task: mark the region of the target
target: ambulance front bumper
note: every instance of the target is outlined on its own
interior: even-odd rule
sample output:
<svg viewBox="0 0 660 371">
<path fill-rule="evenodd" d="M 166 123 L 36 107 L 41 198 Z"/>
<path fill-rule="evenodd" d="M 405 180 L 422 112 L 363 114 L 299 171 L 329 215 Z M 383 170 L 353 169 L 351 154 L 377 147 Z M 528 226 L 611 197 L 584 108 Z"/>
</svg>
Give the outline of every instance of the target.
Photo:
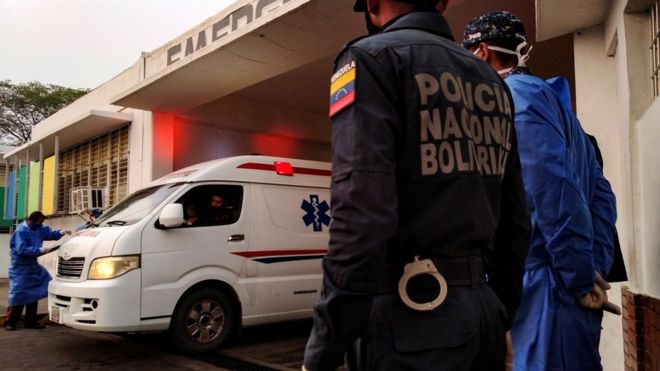
<svg viewBox="0 0 660 371">
<path fill-rule="evenodd" d="M 139 269 L 135 269 L 119 277 L 107 280 L 89 280 L 81 282 L 69 282 L 57 279 L 52 280 L 49 285 L 48 302 L 49 316 L 52 321 L 77 329 L 104 332 L 122 332 L 139 331 L 140 325 L 140 292 L 141 286 Z"/>
</svg>

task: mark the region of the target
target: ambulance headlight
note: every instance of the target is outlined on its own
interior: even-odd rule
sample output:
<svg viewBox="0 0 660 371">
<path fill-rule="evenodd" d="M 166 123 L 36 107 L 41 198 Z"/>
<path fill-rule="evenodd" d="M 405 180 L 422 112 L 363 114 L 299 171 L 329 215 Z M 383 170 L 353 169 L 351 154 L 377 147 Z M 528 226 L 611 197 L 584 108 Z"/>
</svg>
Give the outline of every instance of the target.
<svg viewBox="0 0 660 371">
<path fill-rule="evenodd" d="M 139 255 L 133 255 L 131 256 L 122 256 L 98 258 L 93 261 L 89 269 L 88 279 L 93 280 L 111 279 L 122 275 L 132 270 L 140 267 L 140 259 Z"/>
</svg>

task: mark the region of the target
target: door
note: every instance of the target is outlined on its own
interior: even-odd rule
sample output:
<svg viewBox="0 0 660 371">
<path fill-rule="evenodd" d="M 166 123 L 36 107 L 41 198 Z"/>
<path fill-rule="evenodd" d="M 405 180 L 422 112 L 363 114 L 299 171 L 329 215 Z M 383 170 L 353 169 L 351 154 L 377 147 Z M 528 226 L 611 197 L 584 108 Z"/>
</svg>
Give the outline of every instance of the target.
<svg viewBox="0 0 660 371">
<path fill-rule="evenodd" d="M 243 309 L 246 316 L 276 316 L 272 319 L 290 319 L 308 316 L 319 297 L 321 278 L 321 261 L 327 250 L 329 236 L 328 227 L 330 220 L 329 202 L 330 198 L 329 189 L 261 184 L 254 184 L 251 191 L 252 203 L 252 232 L 249 249 L 245 255 L 252 272 L 256 272 L 256 277 L 240 278 L 237 286 L 244 286 L 252 301 L 243 303 Z"/>
<path fill-rule="evenodd" d="M 249 235 L 249 207 L 249 197 L 244 196 L 250 190 L 247 184 L 193 184 L 175 202 L 183 205 L 185 223 L 179 227 L 167 229 L 160 227 L 156 217 L 153 222 L 145 228 L 142 237 L 142 282 L 141 315 L 142 319 L 170 316 L 179 297 L 187 287 L 203 280 L 221 280 L 231 285 L 240 273 L 245 259 L 234 253 L 247 251 Z"/>
</svg>

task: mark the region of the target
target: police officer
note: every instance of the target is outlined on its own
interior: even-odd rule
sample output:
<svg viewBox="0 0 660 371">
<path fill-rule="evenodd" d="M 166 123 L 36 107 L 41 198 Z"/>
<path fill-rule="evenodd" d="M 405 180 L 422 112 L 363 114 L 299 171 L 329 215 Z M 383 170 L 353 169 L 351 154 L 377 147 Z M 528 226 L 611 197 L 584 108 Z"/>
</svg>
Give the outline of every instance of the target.
<svg viewBox="0 0 660 371">
<path fill-rule="evenodd" d="M 601 370 L 598 348 L 604 304 L 607 298 L 605 291 L 610 286 L 600 278 L 606 276 L 612 264 L 614 223 L 616 219 L 614 195 L 597 162 L 594 151 L 572 110 L 571 99 L 567 81 L 561 77 L 545 81 L 532 75 L 525 64 L 529 50 L 525 53 L 526 35 L 522 22 L 509 12 L 492 12 L 473 19 L 465 29 L 463 45 L 489 64 L 503 76 L 512 93 L 515 106 L 515 128 L 517 133 L 526 195 L 532 218 L 532 239 L 525 271 L 522 301 L 512 327 L 514 370 Z"/>
<path fill-rule="evenodd" d="M 332 370 L 342 365 L 346 354 L 359 337 L 362 345 L 350 359 L 367 370 L 490 370 L 504 368 L 505 338 L 507 311 L 492 288 L 486 284 L 486 273 L 499 294 L 519 286 L 528 242 L 524 240 L 529 227 L 529 216 L 525 205 L 509 94 L 496 72 L 454 42 L 446 20 L 434 11 L 447 7 L 447 0 L 358 0 L 353 10 L 364 12 L 371 36 L 350 42 L 337 57 L 331 82 L 330 113 L 332 124 L 332 217 L 329 251 L 323 261 L 324 278 L 321 298 L 315 306 L 314 325 L 305 352 L 304 367 L 308 370 Z M 513 310 L 517 299 L 514 294 L 509 301 Z"/>
</svg>

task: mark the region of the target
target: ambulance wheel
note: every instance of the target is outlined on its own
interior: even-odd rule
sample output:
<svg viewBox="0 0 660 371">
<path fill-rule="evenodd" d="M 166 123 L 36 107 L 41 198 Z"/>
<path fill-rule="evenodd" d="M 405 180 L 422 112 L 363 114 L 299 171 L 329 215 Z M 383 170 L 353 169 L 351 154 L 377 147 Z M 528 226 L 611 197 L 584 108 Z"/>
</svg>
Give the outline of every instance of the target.
<svg viewBox="0 0 660 371">
<path fill-rule="evenodd" d="M 204 288 L 189 294 L 180 302 L 174 314 L 172 326 L 170 330 L 171 341 L 176 350 L 186 353 L 205 353 L 219 349 L 230 337 L 233 333 L 237 323 L 235 310 L 232 302 L 223 292 L 208 288 Z"/>
</svg>

